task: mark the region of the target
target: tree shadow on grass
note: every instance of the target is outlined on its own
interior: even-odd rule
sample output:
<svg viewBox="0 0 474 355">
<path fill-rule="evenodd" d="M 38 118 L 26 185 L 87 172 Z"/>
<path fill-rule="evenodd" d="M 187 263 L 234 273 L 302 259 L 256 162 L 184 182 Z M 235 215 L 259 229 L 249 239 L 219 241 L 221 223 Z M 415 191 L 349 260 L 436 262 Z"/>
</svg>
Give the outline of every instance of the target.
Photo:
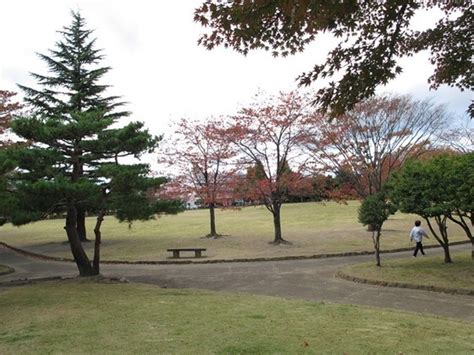
<svg viewBox="0 0 474 355">
<path fill-rule="evenodd" d="M 199 238 L 202 239 L 208 239 L 213 240 L 222 239 L 226 239 L 230 237 L 231 237 L 231 235 L 219 234 L 214 235 L 208 234 Z"/>
</svg>

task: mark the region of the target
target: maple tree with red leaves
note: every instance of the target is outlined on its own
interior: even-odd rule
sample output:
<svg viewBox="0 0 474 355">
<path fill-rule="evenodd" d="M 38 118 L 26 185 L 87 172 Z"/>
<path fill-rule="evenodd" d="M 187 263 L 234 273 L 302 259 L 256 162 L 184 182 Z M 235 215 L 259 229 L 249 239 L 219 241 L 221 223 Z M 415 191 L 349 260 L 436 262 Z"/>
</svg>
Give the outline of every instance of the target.
<svg viewBox="0 0 474 355">
<path fill-rule="evenodd" d="M 12 101 L 12 99 L 16 94 L 16 93 L 9 91 L 4 90 L 0 90 L 0 136 L 5 134 L 9 126 L 13 113 L 17 111 L 21 108 L 21 105 L 17 102 Z M 0 141 L 0 148 L 3 148 L 12 143 L 7 139 L 2 137 Z"/>
<path fill-rule="evenodd" d="M 240 163 L 250 168 L 247 172 L 247 194 L 261 202 L 273 214 L 274 230 L 274 239 L 272 243 L 276 245 L 288 242 L 282 237 L 281 220 L 281 206 L 287 200 L 289 195 L 304 194 L 311 193 L 311 186 L 300 172 L 304 162 L 297 160 L 302 154 L 297 148 L 307 128 L 304 123 L 313 112 L 308 98 L 295 92 L 289 93 L 282 93 L 278 96 L 258 101 L 254 104 L 241 109 L 237 115 L 229 117 L 227 129 L 223 133 L 224 137 L 240 150 L 241 156 Z M 298 167 L 296 171 L 291 171 L 290 164 Z"/>
<path fill-rule="evenodd" d="M 232 184 L 234 169 L 231 162 L 236 153 L 235 149 L 224 140 L 221 132 L 223 128 L 221 119 L 213 119 L 203 122 L 187 119 L 181 119 L 176 125 L 174 134 L 164 145 L 164 151 L 159 160 L 178 171 L 179 175 L 177 179 L 166 193 L 183 198 L 194 195 L 198 197 L 209 208 L 210 216 L 210 232 L 208 237 L 215 238 L 219 236 L 216 227 L 215 208 L 220 205 L 227 205 L 232 198 L 233 193 Z"/>
<path fill-rule="evenodd" d="M 429 101 L 417 101 L 407 96 L 379 96 L 367 100 L 358 104 L 350 111 L 331 120 L 321 115 L 314 115 L 309 118 L 311 128 L 304 142 L 307 151 L 312 157 L 315 168 L 326 172 L 329 171 L 336 175 L 343 175 L 347 183 L 354 188 L 361 199 L 380 191 L 383 185 L 390 175 L 401 167 L 408 158 L 416 158 L 438 139 L 438 137 L 445 129 L 448 121 L 448 117 L 443 107 L 434 105 Z"/>
</svg>

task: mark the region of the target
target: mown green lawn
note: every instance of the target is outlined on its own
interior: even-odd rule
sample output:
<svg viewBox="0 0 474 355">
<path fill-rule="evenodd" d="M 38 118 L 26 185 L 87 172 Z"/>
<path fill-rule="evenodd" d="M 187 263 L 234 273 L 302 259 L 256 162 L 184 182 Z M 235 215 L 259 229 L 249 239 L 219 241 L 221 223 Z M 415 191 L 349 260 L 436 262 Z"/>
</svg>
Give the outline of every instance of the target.
<svg viewBox="0 0 474 355">
<path fill-rule="evenodd" d="M 384 261 L 382 256 L 382 267 L 376 267 L 374 262 L 354 265 L 342 269 L 343 273 L 356 277 L 379 281 L 399 282 L 429 286 L 434 286 L 446 288 L 458 288 L 470 290 L 474 290 L 474 262 L 471 258 L 470 252 L 464 252 L 460 253 L 452 253 L 453 263 L 447 264 L 443 262 L 443 255 L 429 256 L 413 258 L 401 260 L 394 260 Z M 429 255 L 429 250 L 425 252 Z"/>
<path fill-rule="evenodd" d="M 279 353 L 283 354 L 306 353 L 334 353 L 359 354 L 378 353 L 397 354 L 416 353 L 435 354 L 472 353 L 474 349 L 474 323 L 465 322 L 414 314 L 362 307 L 326 304 L 261 296 L 235 295 L 205 291 L 162 289 L 148 285 L 99 283 L 88 280 L 54 282 L 4 289 L 0 293 L 0 354 L 91 353 L 124 353 L 137 354 L 154 353 L 207 354 Z"/>
<path fill-rule="evenodd" d="M 324 204 L 316 203 L 286 204 L 282 210 L 282 226 L 284 237 L 293 244 L 274 247 L 268 243 L 273 240 L 273 225 L 271 215 L 263 206 L 217 211 L 217 231 L 225 236 L 217 240 L 202 239 L 208 232 L 208 210 L 187 211 L 175 216 L 164 216 L 152 221 L 135 223 L 129 228 L 128 224 L 118 223 L 113 217 L 107 217 L 103 225 L 103 241 L 102 250 L 104 259 L 127 260 L 163 260 L 171 256 L 165 249 L 172 247 L 204 247 L 208 249 L 206 254 L 209 259 L 222 259 L 301 255 L 354 251 L 373 250 L 371 234 L 357 222 L 357 210 L 359 203 L 352 201 L 345 205 L 332 202 Z M 6 225 L 0 228 L 0 240 L 15 246 L 50 255 L 70 257 L 70 250 L 65 242 L 64 220 L 47 220 L 20 227 Z M 386 222 L 382 237 L 382 249 L 389 249 L 412 246 L 407 236 L 417 216 L 410 215 L 396 214 Z M 467 240 L 457 226 L 450 226 L 451 240 Z M 93 217 L 87 219 L 89 237 L 93 238 L 92 228 L 95 222 Z M 437 244 L 432 237 L 426 244 Z M 88 243 L 87 250 L 92 251 L 93 243 Z"/>
</svg>

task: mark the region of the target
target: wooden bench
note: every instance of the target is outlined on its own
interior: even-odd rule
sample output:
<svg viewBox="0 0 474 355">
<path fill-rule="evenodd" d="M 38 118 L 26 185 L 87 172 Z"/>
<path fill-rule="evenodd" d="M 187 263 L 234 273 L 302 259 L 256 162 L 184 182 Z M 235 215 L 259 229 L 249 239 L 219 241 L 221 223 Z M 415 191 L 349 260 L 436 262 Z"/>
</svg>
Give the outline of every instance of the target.
<svg viewBox="0 0 474 355">
<path fill-rule="evenodd" d="M 194 251 L 196 259 L 202 257 L 202 252 L 207 250 L 204 248 L 171 248 L 166 250 L 169 252 L 173 252 L 173 258 L 180 258 L 180 252 L 188 252 Z"/>
</svg>

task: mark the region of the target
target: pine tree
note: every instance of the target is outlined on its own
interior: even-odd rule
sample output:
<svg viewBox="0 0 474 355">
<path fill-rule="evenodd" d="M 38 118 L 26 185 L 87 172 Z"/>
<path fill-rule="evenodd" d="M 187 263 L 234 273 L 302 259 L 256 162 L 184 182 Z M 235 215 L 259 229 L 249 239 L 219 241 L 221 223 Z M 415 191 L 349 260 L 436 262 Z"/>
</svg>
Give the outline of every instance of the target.
<svg viewBox="0 0 474 355">
<path fill-rule="evenodd" d="M 43 75 L 35 73 L 30 74 L 38 81 L 39 89 L 18 85 L 25 92 L 25 100 L 34 109 L 36 114 L 68 121 L 72 113 L 81 113 L 101 110 L 104 117 L 118 118 L 130 115 L 128 111 L 117 111 L 124 103 L 119 101 L 119 96 L 105 96 L 105 92 L 109 86 L 100 84 L 100 80 L 112 68 L 99 66 L 103 56 L 102 51 L 94 47 L 96 39 L 92 38 L 93 31 L 86 28 L 86 22 L 79 12 L 72 12 L 72 24 L 61 31 L 62 39 L 56 43 L 56 48 L 50 51 L 49 55 L 39 54 L 40 58 L 46 63 L 49 69 L 49 75 Z M 86 206 L 77 205 L 78 214 L 77 229 L 81 241 L 87 241 L 85 222 Z M 82 175 L 82 167 L 78 166 L 78 174 Z"/>
<path fill-rule="evenodd" d="M 9 124 L 13 114 L 19 110 L 22 106 L 17 102 L 13 101 L 13 97 L 17 94 L 16 93 L 4 90 L 0 90 L 0 150 L 4 148 L 12 143 L 5 134 L 8 130 Z"/>
<path fill-rule="evenodd" d="M 7 133 L 8 133 L 10 122 L 14 114 L 19 112 L 21 105 L 17 102 L 13 101 L 13 97 L 17 94 L 13 92 L 4 90 L 0 90 L 0 225 L 3 225 L 7 220 L 6 215 L 9 208 L 9 196 L 7 180 L 8 176 L 15 168 L 15 163 L 9 156 L 6 148 L 11 148 L 15 145 L 9 138 Z"/>
<path fill-rule="evenodd" d="M 141 122 L 132 122 L 122 128 L 109 128 L 116 120 L 103 117 L 103 112 L 94 112 L 73 114 L 70 120 L 62 121 L 56 117 L 46 118 L 42 116 L 22 117 L 12 120 L 12 129 L 15 134 L 30 142 L 29 146 L 18 147 L 10 150 L 10 157 L 17 165 L 16 173 L 9 176 L 8 191 L 8 209 L 2 211 L 15 226 L 42 219 L 51 214 L 66 213 L 65 231 L 75 260 L 81 276 L 95 275 L 99 273 L 100 227 L 106 213 L 113 213 L 120 221 L 146 220 L 154 217 L 155 213 L 175 213 L 181 210 L 177 202 L 156 201 L 150 200 L 147 196 L 148 189 L 159 187 L 166 179 L 149 177 L 149 169 L 147 164 L 124 165 L 120 163 L 121 157 L 133 156 L 138 157 L 145 152 L 150 152 L 156 148 L 160 138 L 151 136 Z M 87 206 L 88 210 L 97 214 L 94 263 L 90 261 L 83 248 L 77 232 L 77 206 Z"/>
<path fill-rule="evenodd" d="M 4 191 L 8 190 L 8 205 L 0 203 L 0 211 L 16 226 L 41 219 L 53 213 L 66 213 L 65 229 L 74 259 L 82 276 L 97 275 L 99 271 L 101 233 L 100 229 L 106 213 L 114 214 L 120 221 L 146 220 L 154 217 L 156 213 L 177 213 L 181 208 L 178 202 L 155 201 L 148 198 L 147 191 L 151 188 L 157 188 L 164 182 L 165 178 L 151 178 L 148 164 L 122 165 L 122 157 L 139 157 L 146 152 L 152 152 L 162 138 L 153 136 L 144 128 L 142 122 L 131 122 L 120 128 L 111 128 L 122 115 L 112 113 L 113 105 L 107 106 L 102 99 L 82 94 L 77 90 L 77 96 L 71 94 L 69 101 L 49 100 L 55 95 L 46 90 L 31 99 L 45 104 L 29 116 L 12 119 L 11 130 L 30 144 L 8 150 L 8 158 L 16 163 L 17 169 L 8 178 Z M 90 260 L 81 244 L 77 226 L 81 208 L 97 215 L 94 258 Z M 74 14 L 73 28 L 82 26 L 83 20 L 78 14 Z M 73 101 L 88 102 L 79 108 L 72 105 Z M 84 38 L 91 32 L 76 32 L 76 36 Z M 84 75 L 86 79 L 91 77 L 98 78 L 97 74 Z M 95 92 L 101 91 L 97 85 Z"/>
</svg>

